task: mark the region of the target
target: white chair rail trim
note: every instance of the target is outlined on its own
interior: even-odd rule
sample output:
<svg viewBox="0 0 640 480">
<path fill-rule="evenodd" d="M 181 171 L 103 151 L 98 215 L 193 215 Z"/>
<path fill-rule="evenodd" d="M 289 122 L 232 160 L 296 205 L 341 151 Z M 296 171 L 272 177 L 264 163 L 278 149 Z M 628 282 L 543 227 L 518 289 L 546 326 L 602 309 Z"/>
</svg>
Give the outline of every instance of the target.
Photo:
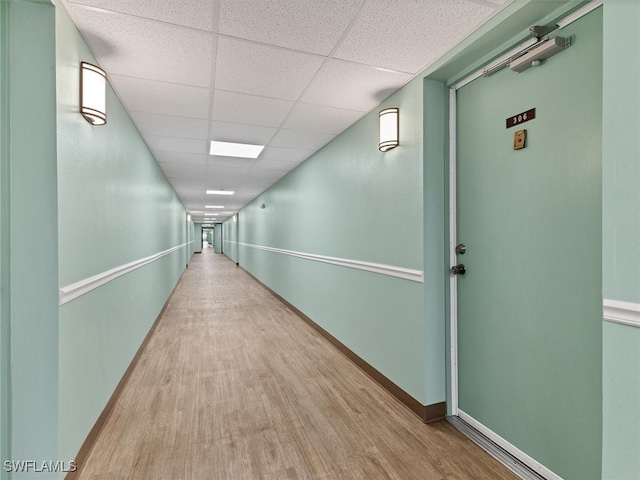
<svg viewBox="0 0 640 480">
<path fill-rule="evenodd" d="M 194 242 L 192 241 L 176 246 L 147 257 L 122 265 L 101 273 L 66 286 L 59 289 L 59 305 L 61 306 L 119 277 L 151 263 Z"/>
<path fill-rule="evenodd" d="M 320 255 L 289 250 L 250 244 L 238 242 L 239 245 L 249 248 L 287 255 L 308 260 L 335 265 L 404 279 L 424 284 L 423 271 L 388 265 L 361 261 L 357 260 Z"/>
<path fill-rule="evenodd" d="M 604 299 L 603 302 L 603 317 L 606 321 L 628 325 L 638 327 L 640 327 L 640 304 L 614 300 Z"/>
</svg>

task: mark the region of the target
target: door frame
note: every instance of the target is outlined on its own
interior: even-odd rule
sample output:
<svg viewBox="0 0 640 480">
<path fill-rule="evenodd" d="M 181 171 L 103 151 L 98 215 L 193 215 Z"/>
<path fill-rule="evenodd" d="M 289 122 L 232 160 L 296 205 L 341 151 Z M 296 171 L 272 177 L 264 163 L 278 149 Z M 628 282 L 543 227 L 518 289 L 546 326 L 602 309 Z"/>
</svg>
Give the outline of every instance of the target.
<svg viewBox="0 0 640 480">
<path fill-rule="evenodd" d="M 458 346 L 457 342 L 458 322 L 457 308 L 458 304 L 457 275 L 450 274 L 449 292 L 450 352 L 449 358 L 450 384 L 450 399 L 451 415 L 474 429 L 486 438 L 514 457 L 527 467 L 548 480 L 562 480 L 562 478 L 541 464 L 497 434 L 464 412 L 459 409 L 458 386 Z M 507 65 L 510 58 L 519 54 L 530 48 L 538 42 L 536 38 L 531 38 L 449 87 L 449 241 L 448 250 L 449 266 L 457 265 L 457 257 L 455 250 L 457 242 L 457 90 L 477 79 L 489 72 L 493 72 Z M 603 5 L 603 0 L 594 0 L 557 22 L 558 31 Z M 483 448 L 504 463 L 504 457 L 497 457 L 490 448 L 489 441 L 484 445 L 480 442 Z M 520 475 L 523 471 L 517 470 Z"/>
</svg>

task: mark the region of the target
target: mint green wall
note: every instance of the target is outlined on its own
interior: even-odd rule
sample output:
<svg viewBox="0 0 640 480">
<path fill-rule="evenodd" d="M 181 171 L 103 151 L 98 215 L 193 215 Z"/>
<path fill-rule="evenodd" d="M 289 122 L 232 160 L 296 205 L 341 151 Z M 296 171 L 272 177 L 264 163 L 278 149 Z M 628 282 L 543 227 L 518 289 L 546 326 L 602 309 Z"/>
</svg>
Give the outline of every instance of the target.
<svg viewBox="0 0 640 480">
<path fill-rule="evenodd" d="M 2 455 L 14 460 L 57 460 L 58 328 L 57 256 L 55 90 L 55 47 L 54 10 L 52 4 L 41 2 L 11 1 L 2 3 L 2 144 L 1 196 L 2 218 L 1 256 L 2 276 L 2 425 Z M 16 479 L 32 477 L 33 473 L 12 475 Z M 42 474 L 39 478 L 55 478 L 55 475 Z M 10 332 L 10 350 L 6 350 L 9 339 L 4 336 Z M 10 372 L 6 363 L 10 354 Z M 4 124 L 7 119 L 11 128 Z"/>
<path fill-rule="evenodd" d="M 604 298 L 640 304 L 640 118 L 638 114 L 640 103 L 640 2 L 620 0 L 605 0 L 604 17 L 603 154 L 603 280 Z M 603 479 L 640 479 L 640 328 L 606 322 L 603 326 Z"/>
<path fill-rule="evenodd" d="M 59 225 L 59 283 L 61 287 L 187 242 L 189 229 L 186 211 L 110 87 L 107 91 L 108 124 L 94 128 L 78 113 L 79 61 L 95 61 L 61 3 L 56 2 L 57 93 Z M 184 247 L 145 266 L 118 278 L 60 307 L 59 454 L 62 459 L 74 458 L 183 271 L 188 258 L 189 247 Z"/>
<path fill-rule="evenodd" d="M 241 210 L 239 217 L 239 242 L 423 270 L 422 119 L 422 79 L 416 79 L 380 106 L 400 107 L 400 147 L 383 154 L 377 148 L 378 137 L 377 109 L 368 115 Z M 425 371 L 425 331 L 423 285 L 412 281 L 310 261 L 242 246 L 238 249 L 240 264 L 421 403 L 426 402 Z M 442 391 L 429 398 L 445 399 Z"/>
<path fill-rule="evenodd" d="M 226 256 L 235 263 L 238 263 L 238 247 L 237 243 L 238 237 L 237 235 L 238 231 L 238 222 L 233 221 L 234 217 L 231 217 L 223 223 L 223 251 Z"/>
<path fill-rule="evenodd" d="M 202 251 L 202 227 L 200 223 L 195 223 L 194 226 L 193 241 L 194 239 L 193 248 L 194 253 L 201 253 Z"/>
<path fill-rule="evenodd" d="M 424 79 L 424 110 L 423 114 L 424 136 L 424 164 L 423 168 L 424 210 L 424 281 L 425 311 L 424 316 L 426 324 L 425 345 L 427 358 L 426 367 L 426 403 L 430 404 L 442 401 L 446 396 L 446 348 L 448 335 L 446 335 L 449 273 L 448 257 L 442 253 L 448 251 L 448 219 L 446 205 L 448 178 L 448 131 L 446 127 L 448 119 L 448 89 L 443 82 L 430 79 Z"/>
<path fill-rule="evenodd" d="M 9 218 L 9 203 L 10 199 L 9 190 L 9 165 L 10 161 L 9 138 L 9 41 L 9 2 L 0 2 L 0 462 L 2 466 L 10 457 L 10 438 L 11 434 L 10 423 L 10 363 L 11 359 L 10 346 L 10 306 L 8 300 L 10 294 L 9 283 L 10 279 L 9 234 L 10 227 Z M 9 476 L 5 469 L 0 469 L 0 480 L 5 480 Z"/>
<path fill-rule="evenodd" d="M 603 113 L 604 137 L 603 153 L 605 158 L 603 207 L 604 211 L 604 298 L 640 303 L 640 269 L 628 267 L 640 265 L 640 170 L 640 118 L 634 107 L 640 107 L 640 3 L 635 1 L 609 0 L 605 3 L 604 30 L 605 35 L 604 50 L 604 100 L 605 108 Z"/>
<path fill-rule="evenodd" d="M 222 253 L 222 224 L 215 224 L 215 226 L 213 232 L 213 237 L 215 252 L 218 253 Z"/>
<path fill-rule="evenodd" d="M 606 322 L 603 327 L 603 461 L 602 478 L 608 480 L 635 480 L 640 478 L 640 328 Z"/>
<path fill-rule="evenodd" d="M 196 244 L 195 231 L 195 225 L 193 221 L 192 222 L 188 217 L 186 225 L 186 240 L 189 244 L 187 249 L 184 249 L 187 255 L 186 262 L 186 266 L 190 262 L 191 258 L 195 252 L 196 248 Z"/>
</svg>

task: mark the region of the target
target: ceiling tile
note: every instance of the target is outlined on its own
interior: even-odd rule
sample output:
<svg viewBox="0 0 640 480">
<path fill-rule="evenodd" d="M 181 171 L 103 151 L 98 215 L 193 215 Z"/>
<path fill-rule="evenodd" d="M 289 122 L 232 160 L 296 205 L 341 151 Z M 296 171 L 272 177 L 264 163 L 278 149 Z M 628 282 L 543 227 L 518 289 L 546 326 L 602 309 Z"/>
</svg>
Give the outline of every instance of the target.
<svg viewBox="0 0 640 480">
<path fill-rule="evenodd" d="M 245 184 L 249 185 L 253 185 L 255 187 L 264 186 L 264 185 L 268 186 L 274 183 L 282 177 L 280 173 L 273 171 L 266 171 L 256 170 L 249 173 L 244 180 Z"/>
<path fill-rule="evenodd" d="M 217 89 L 290 100 L 297 100 L 303 92 L 322 64 L 324 58 L 313 55 L 290 51 L 275 47 L 270 47 L 222 37 L 218 42 L 215 84 Z"/>
<path fill-rule="evenodd" d="M 200 182 L 196 185 L 178 187 L 179 190 L 184 194 L 184 198 L 188 201 L 196 201 L 200 202 L 205 198 L 204 191 L 201 185 L 204 182 Z M 179 179 L 175 181 L 180 181 Z"/>
<path fill-rule="evenodd" d="M 201 175 L 198 179 L 194 180 L 180 179 L 176 179 L 171 182 L 175 185 L 179 188 L 200 189 L 202 184 L 205 182 Z"/>
<path fill-rule="evenodd" d="M 251 171 L 253 173 L 260 171 L 268 172 L 267 171 L 279 173 L 283 175 L 299 165 L 299 162 L 285 162 L 273 160 L 263 160 L 254 165 Z"/>
<path fill-rule="evenodd" d="M 390 71 L 377 68 L 340 61 L 332 60 L 325 63 L 301 99 L 304 102 L 366 112 L 378 105 L 392 93 L 409 81 L 411 75 L 403 73 Z"/>
<path fill-rule="evenodd" d="M 483 5 L 465 0 L 431 0 L 427 2 L 386 2 L 374 1 L 366 3 L 354 25 L 333 54 L 334 57 L 374 66 L 416 74 L 432 63 L 462 40 L 498 10 L 488 2 Z M 424 21 L 428 18 L 428 27 Z"/>
<path fill-rule="evenodd" d="M 230 171 L 227 169 L 217 169 L 206 174 L 206 182 L 207 188 L 213 188 L 222 183 L 226 186 L 223 188 L 231 188 L 227 185 L 231 180 L 234 184 L 234 188 L 237 192 L 237 189 L 245 177 L 248 170 L 240 173 L 236 171 L 231 173 L 224 173 Z M 237 196 L 233 195 L 232 197 L 223 199 L 211 200 L 216 204 L 220 203 L 225 205 L 229 202 L 237 200 Z M 215 197 L 207 196 L 207 198 L 213 198 Z"/>
<path fill-rule="evenodd" d="M 137 112 L 129 112 L 139 131 L 143 134 L 180 137 L 185 138 L 206 140 L 208 137 L 209 121 L 202 119 L 197 119 L 185 117 L 163 115 L 144 112 Z"/>
<path fill-rule="evenodd" d="M 218 168 L 233 169 L 244 170 L 250 168 L 256 161 L 255 159 L 237 158 L 230 157 L 226 157 L 210 156 L 206 164 L 211 168 Z"/>
<path fill-rule="evenodd" d="M 319 105 L 309 104 L 298 102 L 283 125 L 284 128 L 322 133 L 337 134 L 341 133 L 347 128 L 363 116 L 363 112 Z"/>
<path fill-rule="evenodd" d="M 215 120 L 252 125 L 272 127 L 277 127 L 281 125 L 294 104 L 294 102 L 285 100 L 268 98 L 216 90 L 214 94 L 213 107 L 213 119 Z"/>
<path fill-rule="evenodd" d="M 202 178 L 204 172 L 194 168 L 186 168 L 182 166 L 171 164 L 160 164 L 163 170 L 169 179 L 182 179 L 192 181 L 199 181 L 200 178 Z"/>
<path fill-rule="evenodd" d="M 272 146 L 279 147 L 303 149 L 304 148 L 308 148 L 316 150 L 319 149 L 331 141 L 336 135 L 331 134 L 308 132 L 299 131 L 287 129 L 280 129 L 270 144 Z"/>
<path fill-rule="evenodd" d="M 213 140 L 240 143 L 245 143 L 257 145 L 267 145 L 276 133 L 277 129 L 272 127 L 266 127 L 250 125 L 237 124 L 225 122 L 217 122 L 213 121 L 211 125 L 211 139 Z"/>
<path fill-rule="evenodd" d="M 202 188 L 201 184 L 205 182 L 201 182 L 197 185 L 185 185 L 175 184 L 176 191 L 187 201 L 202 201 L 205 197 L 203 188 Z"/>
<path fill-rule="evenodd" d="M 200 211 L 212 197 L 204 194 L 206 188 L 234 189 L 237 193 L 223 203 L 228 211 L 239 209 L 380 103 L 440 55 L 513 0 L 67 0 L 62 0 L 101 66 L 107 70 L 109 80 L 185 205 Z M 257 160 L 208 156 L 209 139 L 267 145 Z"/>
<path fill-rule="evenodd" d="M 199 166 L 199 165 L 206 166 L 207 158 L 209 156 L 202 154 L 197 154 L 181 152 L 155 151 L 154 155 L 157 161 L 163 163 L 170 163 L 190 165 L 194 165 Z"/>
<path fill-rule="evenodd" d="M 209 115 L 209 89 L 140 79 L 115 75 L 111 75 L 109 79 L 120 98 L 130 111 L 144 112 L 203 119 L 207 119 Z"/>
<path fill-rule="evenodd" d="M 230 189 L 240 182 L 250 170 L 251 166 L 246 167 L 248 168 L 240 169 L 232 169 L 221 167 L 208 167 L 207 170 L 206 183 L 209 188 L 213 188 L 213 186 L 221 183 L 225 184 L 225 187 Z"/>
<path fill-rule="evenodd" d="M 276 161 L 300 163 L 308 158 L 315 153 L 315 150 L 304 149 L 284 148 L 268 146 L 263 151 L 258 160 L 259 161 Z"/>
<path fill-rule="evenodd" d="M 219 32 L 226 35 L 328 56 L 358 11 L 364 0 L 317 0 L 311 1 L 289 0 L 270 1 L 258 0 L 221 0 L 220 9 Z"/>
<path fill-rule="evenodd" d="M 184 138 L 158 136 L 154 135 L 142 135 L 151 150 L 154 151 L 179 152 L 199 154 L 204 154 L 207 150 L 207 142 L 203 140 L 184 139 Z"/>
<path fill-rule="evenodd" d="M 120 74 L 129 76 L 188 85 L 207 87 L 211 85 L 211 66 L 214 48 L 214 35 L 190 29 L 107 11 L 95 11 L 72 3 L 68 5 L 71 16 L 94 54 L 100 61 L 100 66 L 107 70 L 107 75 Z"/>
<path fill-rule="evenodd" d="M 67 0 L 67 2 L 85 5 L 152 19 L 172 24 L 185 26 L 210 32 L 214 31 L 214 9 L 215 3 L 210 0 L 181 0 L 177 2 L 150 0 Z"/>
</svg>

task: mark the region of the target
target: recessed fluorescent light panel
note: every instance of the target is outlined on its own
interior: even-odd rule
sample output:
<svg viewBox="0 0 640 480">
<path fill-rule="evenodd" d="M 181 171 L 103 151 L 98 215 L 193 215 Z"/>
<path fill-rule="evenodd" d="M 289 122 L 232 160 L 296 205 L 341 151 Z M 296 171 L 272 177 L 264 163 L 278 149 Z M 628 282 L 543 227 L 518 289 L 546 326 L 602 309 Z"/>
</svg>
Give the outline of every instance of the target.
<svg viewBox="0 0 640 480">
<path fill-rule="evenodd" d="M 223 206 L 205 206 L 205 208 L 218 209 L 222 209 L 225 207 Z"/>
<path fill-rule="evenodd" d="M 255 145 L 215 141 L 211 141 L 210 151 L 210 155 L 221 156 L 247 158 L 257 158 L 264 148 L 264 145 Z"/>
<path fill-rule="evenodd" d="M 236 192 L 233 191 L 219 190 L 206 190 L 206 194 L 211 195 L 232 195 Z"/>
</svg>

